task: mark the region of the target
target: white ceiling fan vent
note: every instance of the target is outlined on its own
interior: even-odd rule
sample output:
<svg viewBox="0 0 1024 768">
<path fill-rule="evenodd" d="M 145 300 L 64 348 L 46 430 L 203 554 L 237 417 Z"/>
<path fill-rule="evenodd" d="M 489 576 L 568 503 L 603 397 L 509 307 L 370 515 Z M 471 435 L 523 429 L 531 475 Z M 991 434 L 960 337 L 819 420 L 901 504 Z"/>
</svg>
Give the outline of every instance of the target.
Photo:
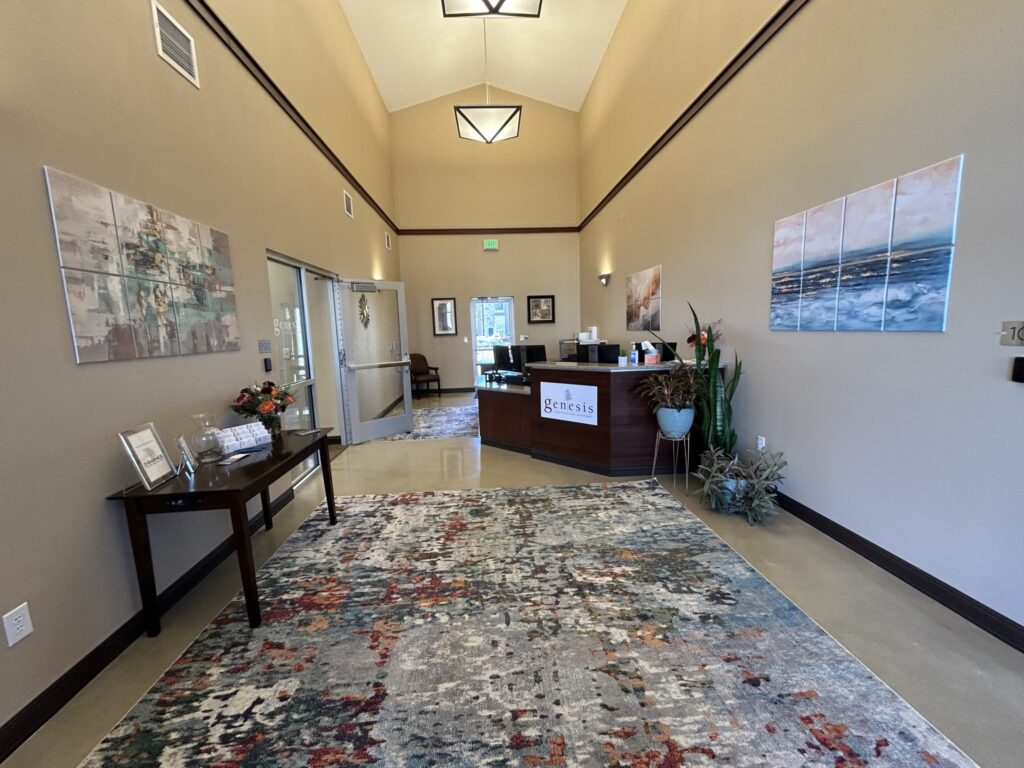
<svg viewBox="0 0 1024 768">
<path fill-rule="evenodd" d="M 153 0 L 153 18 L 158 54 L 177 71 L 197 88 L 200 88 L 195 53 L 194 39 L 178 22 L 174 20 L 160 4 Z"/>
</svg>

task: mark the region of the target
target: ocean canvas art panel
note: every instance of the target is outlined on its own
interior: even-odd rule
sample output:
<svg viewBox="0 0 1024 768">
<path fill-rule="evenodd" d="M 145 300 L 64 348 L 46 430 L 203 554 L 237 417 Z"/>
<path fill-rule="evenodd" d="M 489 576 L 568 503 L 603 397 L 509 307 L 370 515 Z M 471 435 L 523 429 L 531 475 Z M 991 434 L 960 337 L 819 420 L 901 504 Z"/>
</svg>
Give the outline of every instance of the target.
<svg viewBox="0 0 1024 768">
<path fill-rule="evenodd" d="M 44 168 L 77 362 L 84 363 L 240 350 L 241 346 L 228 235 L 218 230 L 55 169 Z"/>
<path fill-rule="evenodd" d="M 776 222 L 773 247 L 770 330 L 902 331 L 943 332 L 946 327 L 963 162 L 962 154 Z"/>
<path fill-rule="evenodd" d="M 884 307 L 896 180 L 893 179 L 847 196 L 841 260 L 841 271 L 838 299 L 836 329 L 842 331 L 881 331 Z"/>
<path fill-rule="evenodd" d="M 962 155 L 900 177 L 897 181 L 888 284 L 883 328 L 888 331 L 944 331 L 946 326 L 948 298 L 951 277 L 962 166 Z"/>
<path fill-rule="evenodd" d="M 831 331 L 835 330 L 840 255 L 845 199 L 839 199 L 808 210 L 806 217 L 799 316 L 799 330 Z"/>
<path fill-rule="evenodd" d="M 802 254 L 806 213 L 799 213 L 776 222 L 774 231 L 770 323 L 770 330 L 799 330 L 799 313 L 802 278 Z"/>
</svg>

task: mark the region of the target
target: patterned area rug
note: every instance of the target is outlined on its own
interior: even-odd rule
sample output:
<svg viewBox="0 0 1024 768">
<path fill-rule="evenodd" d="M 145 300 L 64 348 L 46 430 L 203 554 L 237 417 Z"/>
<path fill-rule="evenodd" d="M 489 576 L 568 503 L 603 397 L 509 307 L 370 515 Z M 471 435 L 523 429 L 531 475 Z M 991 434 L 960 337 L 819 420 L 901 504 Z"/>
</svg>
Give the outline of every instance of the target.
<svg viewBox="0 0 1024 768">
<path fill-rule="evenodd" d="M 89 757 L 86 766 L 481 766 L 620 766 L 632 768 L 691 766 L 968 766 L 975 765 L 663 489 L 637 483 L 418 493 L 338 498 L 339 524 L 332 529 L 321 509 L 302 525 L 258 575 L 265 624 L 250 631 L 241 598 L 236 598 Z"/>
<path fill-rule="evenodd" d="M 413 433 L 402 433 L 384 438 L 380 440 L 407 440 L 444 439 L 466 437 L 477 437 L 479 432 L 478 408 L 475 404 L 471 406 L 422 408 L 413 410 Z"/>
</svg>

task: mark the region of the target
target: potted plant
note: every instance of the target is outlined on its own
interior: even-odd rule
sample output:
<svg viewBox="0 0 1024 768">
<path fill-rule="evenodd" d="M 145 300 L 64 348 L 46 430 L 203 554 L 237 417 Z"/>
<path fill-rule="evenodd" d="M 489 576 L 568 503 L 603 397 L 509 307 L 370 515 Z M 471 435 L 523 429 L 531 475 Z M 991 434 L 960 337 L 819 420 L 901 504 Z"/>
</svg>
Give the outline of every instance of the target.
<svg viewBox="0 0 1024 768">
<path fill-rule="evenodd" d="M 757 452 L 747 461 L 728 454 L 721 448 L 711 448 L 702 455 L 701 464 L 696 473 L 702 483 L 701 500 L 714 511 L 731 514 L 744 514 L 750 524 L 761 523 L 777 512 L 777 485 L 784 479 L 783 472 L 787 464 L 781 453 Z"/>
<path fill-rule="evenodd" d="M 726 380 L 719 374 L 721 350 L 717 347 L 718 335 L 713 324 L 702 327 L 695 310 L 690 306 L 695 329 L 692 337 L 697 371 L 700 381 L 700 395 L 697 402 L 701 418 L 701 428 L 706 450 L 720 449 L 729 456 L 733 455 L 737 438 L 736 432 L 732 429 L 732 401 L 742 374 L 742 364 L 735 353 L 732 377 Z"/>
<path fill-rule="evenodd" d="M 662 434 L 675 440 L 688 434 L 694 420 L 694 405 L 700 390 L 700 380 L 695 370 L 677 363 L 665 372 L 653 373 L 642 380 L 638 386 L 640 396 L 649 402 L 654 412 Z"/>
</svg>

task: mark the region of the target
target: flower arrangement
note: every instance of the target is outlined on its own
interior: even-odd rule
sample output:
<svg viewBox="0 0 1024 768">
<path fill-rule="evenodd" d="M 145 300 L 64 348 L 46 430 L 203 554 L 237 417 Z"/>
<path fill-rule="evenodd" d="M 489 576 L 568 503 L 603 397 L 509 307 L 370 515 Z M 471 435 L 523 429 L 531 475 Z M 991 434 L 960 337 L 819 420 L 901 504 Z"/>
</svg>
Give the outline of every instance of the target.
<svg viewBox="0 0 1024 768">
<path fill-rule="evenodd" d="M 722 320 L 719 319 L 702 327 L 700 331 L 700 343 L 704 346 L 708 345 L 709 337 L 712 342 L 719 342 L 722 338 L 721 326 Z M 687 339 L 687 343 L 690 348 L 695 348 L 697 343 L 697 333 L 691 326 L 689 335 Z"/>
<path fill-rule="evenodd" d="M 246 417 L 254 417 L 259 419 L 272 435 L 280 433 L 280 416 L 295 399 L 286 386 L 278 387 L 273 381 L 264 381 L 262 385 L 256 384 L 242 389 L 231 405 L 233 411 Z"/>
</svg>

